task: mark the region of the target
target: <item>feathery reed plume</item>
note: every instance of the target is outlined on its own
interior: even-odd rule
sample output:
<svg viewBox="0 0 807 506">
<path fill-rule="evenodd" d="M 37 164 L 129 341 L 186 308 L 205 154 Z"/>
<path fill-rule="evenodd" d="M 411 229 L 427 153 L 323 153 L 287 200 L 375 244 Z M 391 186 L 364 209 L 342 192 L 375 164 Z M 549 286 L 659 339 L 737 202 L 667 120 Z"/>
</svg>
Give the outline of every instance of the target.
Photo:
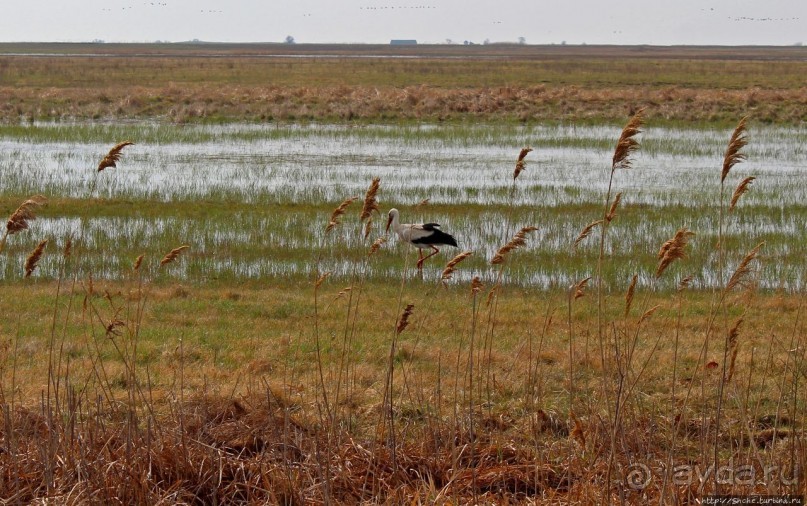
<svg viewBox="0 0 807 506">
<path fill-rule="evenodd" d="M 575 284 L 570 287 L 573 294 L 573 299 L 575 300 L 584 296 L 585 296 L 585 290 L 591 277 L 586 278 L 581 280 Z"/>
<path fill-rule="evenodd" d="M 617 143 L 613 157 L 612 166 L 612 172 L 618 169 L 630 169 L 632 161 L 629 156 L 639 147 L 639 143 L 634 137 L 641 132 L 640 128 L 642 128 L 644 108 L 640 108 L 632 117 L 623 129 Z"/>
<path fill-rule="evenodd" d="M 416 208 L 416 209 L 427 205 L 430 203 L 430 199 L 428 198 L 422 200 L 413 207 Z"/>
<path fill-rule="evenodd" d="M 65 244 L 63 250 L 63 257 L 68 259 L 71 255 L 72 251 L 72 238 L 73 237 L 69 236 L 66 239 Z"/>
<path fill-rule="evenodd" d="M 677 290 L 680 292 L 688 288 L 693 280 L 693 275 L 689 275 L 685 277 L 679 282 Z"/>
<path fill-rule="evenodd" d="M 330 232 L 336 225 L 340 224 L 340 217 L 345 214 L 347 207 L 353 202 L 359 198 L 357 197 L 350 197 L 342 202 L 332 213 L 328 224 L 325 229 L 326 233 Z"/>
<path fill-rule="evenodd" d="M 525 156 L 533 150 L 529 146 L 521 149 L 519 156 L 516 163 L 514 172 L 513 177 L 514 182 L 520 174 L 526 167 Z"/>
<path fill-rule="evenodd" d="M 659 263 L 655 274 L 656 278 L 660 277 L 665 270 L 676 260 L 685 258 L 686 254 L 685 249 L 690 238 L 696 234 L 684 227 L 677 231 L 673 238 L 666 241 L 661 247 L 658 253 Z"/>
<path fill-rule="evenodd" d="M 592 222 L 585 226 L 581 232 L 575 240 L 573 244 L 573 249 L 577 249 L 578 245 L 586 238 L 590 235 L 593 229 L 603 223 L 603 220 L 597 220 Z"/>
<path fill-rule="evenodd" d="M 396 334 L 402 333 L 409 324 L 409 318 L 413 312 L 414 304 L 408 304 L 405 308 L 397 325 L 396 330 Z"/>
<path fill-rule="evenodd" d="M 494 265 L 503 263 L 507 255 L 512 251 L 526 244 L 526 235 L 531 232 L 538 230 L 538 228 L 533 226 L 528 226 L 522 228 L 508 243 L 499 249 L 491 261 Z"/>
<path fill-rule="evenodd" d="M 631 308 L 635 293 L 635 289 L 638 279 L 638 275 L 634 275 L 625 296 L 625 307 L 624 316 L 627 317 Z"/>
<path fill-rule="evenodd" d="M 616 194 L 616 195 L 608 212 L 605 217 L 605 219 L 609 224 L 616 215 L 616 211 L 618 206 L 621 201 L 622 193 L 620 192 Z"/>
<path fill-rule="evenodd" d="M 372 244 L 368 252 L 368 257 L 372 256 L 374 254 L 379 250 L 381 246 L 387 242 L 387 238 L 382 236 L 375 240 Z"/>
<path fill-rule="evenodd" d="M 498 290 L 501 285 L 499 284 L 495 284 L 488 293 L 487 297 L 486 298 L 486 307 L 490 306 L 491 303 Z M 480 282 L 480 287 L 482 286 Z"/>
<path fill-rule="evenodd" d="M 48 242 L 48 240 L 46 239 L 40 242 L 37 246 L 27 258 L 24 265 L 25 273 L 25 278 L 29 278 L 36 268 L 41 257 L 43 253 L 44 249 Z"/>
<path fill-rule="evenodd" d="M 761 242 L 746 255 L 736 269 L 730 278 L 726 286 L 726 291 L 732 290 L 735 287 L 744 285 L 747 274 L 751 271 L 750 264 L 756 257 L 759 250 L 766 243 Z"/>
<path fill-rule="evenodd" d="M 179 256 L 181 252 L 189 248 L 189 245 L 183 245 L 174 249 L 173 249 L 167 254 L 163 257 L 160 263 L 160 267 L 173 262 Z"/>
<path fill-rule="evenodd" d="M 582 424 L 573 412 L 570 411 L 570 417 L 573 424 L 573 428 L 570 434 L 571 437 L 579 442 L 581 446 L 585 447 L 586 441 L 585 435 Z"/>
<path fill-rule="evenodd" d="M 130 145 L 133 145 L 134 143 L 130 141 L 125 141 L 119 143 L 115 145 L 101 161 L 98 166 L 98 172 L 102 171 L 106 168 L 112 167 L 116 167 L 116 163 L 120 160 L 121 153 L 123 148 Z"/>
<path fill-rule="evenodd" d="M 653 307 L 652 307 L 646 311 L 642 315 L 638 321 L 639 324 L 643 323 L 644 321 L 652 316 L 661 305 L 660 304 Z"/>
<path fill-rule="evenodd" d="M 729 212 L 733 210 L 738 202 L 741 196 L 747 192 L 750 188 L 751 183 L 756 179 L 754 176 L 749 176 L 742 180 L 736 188 L 731 198 L 729 209 Z"/>
<path fill-rule="evenodd" d="M 748 141 L 746 133 L 746 125 L 748 117 L 746 116 L 741 119 L 733 132 L 724 155 L 724 159 L 721 176 L 721 183 L 723 183 L 733 166 L 738 163 L 746 159 L 746 155 L 739 151 L 747 145 Z"/>
<path fill-rule="evenodd" d="M 143 261 L 145 254 L 140 254 L 136 259 L 133 265 L 133 271 L 135 271 L 135 272 L 139 270 Z"/>
<path fill-rule="evenodd" d="M 484 285 L 483 284 L 479 276 L 474 276 L 474 277 L 471 282 L 471 294 L 474 295 L 480 292 Z"/>
<path fill-rule="evenodd" d="M 378 203 L 376 198 L 380 185 L 380 177 L 374 177 L 367 191 L 365 197 L 364 202 L 360 216 L 360 221 L 363 221 L 371 216 L 372 212 L 378 212 L 379 210 Z"/>
<path fill-rule="evenodd" d="M 726 381 L 731 381 L 735 371 L 735 363 L 739 348 L 738 343 L 739 329 L 744 320 L 742 317 L 736 321 L 734 325 L 729 331 L 727 338 L 727 344 L 730 356 L 730 358 Z"/>
<path fill-rule="evenodd" d="M 28 229 L 28 222 L 36 219 L 34 209 L 42 205 L 47 201 L 46 197 L 40 195 L 36 195 L 30 197 L 21 204 L 9 218 L 6 225 L 6 231 L 0 243 L 0 252 L 7 236 Z"/>
<path fill-rule="evenodd" d="M 461 253 L 457 255 L 450 261 L 448 263 L 444 269 L 441 276 L 441 280 L 445 281 L 451 279 L 452 275 L 455 271 L 455 267 L 461 262 L 473 254 L 471 251 L 467 251 Z"/>
<path fill-rule="evenodd" d="M 331 271 L 328 271 L 324 273 L 315 281 L 315 288 L 319 288 L 327 278 L 331 275 Z"/>
</svg>

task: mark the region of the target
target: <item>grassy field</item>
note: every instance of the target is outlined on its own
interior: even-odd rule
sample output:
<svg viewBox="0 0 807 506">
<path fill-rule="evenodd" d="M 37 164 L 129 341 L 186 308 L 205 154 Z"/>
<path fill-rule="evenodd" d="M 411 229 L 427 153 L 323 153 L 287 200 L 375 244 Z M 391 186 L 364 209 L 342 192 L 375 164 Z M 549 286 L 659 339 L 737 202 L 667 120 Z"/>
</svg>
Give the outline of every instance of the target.
<svg viewBox="0 0 807 506">
<path fill-rule="evenodd" d="M 0 251 L 0 408 L 0 499 L 13 503 L 467 504 L 542 503 L 690 504 L 711 494 L 805 494 L 804 283 L 804 62 L 802 48 L 425 47 L 404 49 L 201 45 L 0 45 L 2 121 L 0 128 L 0 210 L 10 217 Z M 416 254 L 383 234 L 386 209 L 394 205 L 414 216 L 439 216 L 447 230 L 461 233 L 472 255 L 447 269 L 454 251 L 432 258 L 421 276 L 414 269 Z M 117 168 L 94 169 L 109 147 L 126 137 L 137 143 L 124 149 Z M 533 140 L 536 149 L 517 164 L 518 150 Z M 378 193 L 370 179 L 382 173 Z"/>
<path fill-rule="evenodd" d="M 653 107 L 657 121 L 733 124 L 739 116 L 752 113 L 757 121 L 780 124 L 799 124 L 805 121 L 806 95 L 803 77 L 807 71 L 804 48 L 643 48 L 540 46 L 427 46 L 394 50 L 384 46 L 351 47 L 267 45 L 40 45 L 0 45 L 0 117 L 4 122 L 90 119 L 160 118 L 175 122 L 267 121 L 282 120 L 315 121 L 467 121 L 474 120 L 524 122 L 569 121 L 610 121 L 642 106 Z"/>
</svg>

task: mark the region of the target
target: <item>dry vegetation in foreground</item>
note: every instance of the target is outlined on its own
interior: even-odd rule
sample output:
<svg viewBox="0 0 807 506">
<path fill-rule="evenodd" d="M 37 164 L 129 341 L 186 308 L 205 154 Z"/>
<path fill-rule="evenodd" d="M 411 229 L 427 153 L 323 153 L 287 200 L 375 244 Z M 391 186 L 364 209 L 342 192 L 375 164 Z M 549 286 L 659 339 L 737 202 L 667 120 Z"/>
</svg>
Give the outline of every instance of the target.
<svg viewBox="0 0 807 506">
<path fill-rule="evenodd" d="M 599 362 L 596 303 L 591 287 L 579 287 L 585 295 L 569 304 L 565 294 L 518 293 L 502 287 L 491 306 L 485 303 L 490 287 L 412 284 L 403 296 L 415 305 L 404 328 L 388 302 L 397 296 L 393 287 L 363 286 L 359 303 L 326 282 L 320 286 L 319 326 L 324 338 L 319 371 L 312 322 L 312 287 L 276 287 L 235 291 L 96 282 L 91 295 L 87 283 L 60 294 L 55 282 L 5 287 L 4 314 L 27 307 L 19 336 L 5 340 L 3 419 L 0 429 L 0 497 L 17 504 L 46 498 L 59 503 L 274 503 L 504 503 L 543 502 L 582 504 L 658 502 L 663 494 L 667 504 L 687 504 L 714 490 L 736 493 L 803 493 L 802 354 L 788 352 L 803 336 L 804 297 L 738 294 L 730 300 L 732 320 L 747 305 L 730 374 L 721 372 L 722 349 L 713 342 L 701 357 L 707 328 L 719 336 L 722 324 L 710 320 L 710 293 L 646 296 L 639 287 L 629 317 L 620 317 L 627 303 L 609 295 L 614 324 L 636 330 L 635 365 L 629 368 L 630 390 L 624 397 L 623 420 L 614 434 L 610 419 L 619 380 L 618 361 Z M 714 444 L 731 477 L 716 489 L 709 472 Z M 716 428 L 715 403 L 723 374 L 729 376 L 722 426 Z M 293 300 L 300 312 L 269 318 L 254 309 L 272 310 L 280 299 Z M 385 399 L 390 338 L 396 334 L 392 401 Z M 674 483 L 663 484 L 669 463 L 694 468 L 703 478 L 681 471 Z M 361 314 L 343 346 L 344 321 L 353 310 Z M 57 333 L 48 337 L 57 307 Z M 225 330 L 219 317 L 204 314 L 229 314 Z"/>
<path fill-rule="evenodd" d="M 184 244 L 153 258 L 137 257 L 128 280 L 114 284 L 72 277 L 73 238 L 66 239 L 59 253 L 59 280 L 41 283 L 31 279 L 49 244 L 43 240 L 25 261 L 25 278 L 4 287 L 3 311 L 18 318 L 3 322 L 0 444 L 0 497 L 9 502 L 194 504 L 241 503 L 556 503 L 693 504 L 707 494 L 803 494 L 807 453 L 804 446 L 804 294 L 757 293 L 757 268 L 764 255 L 763 243 L 742 252 L 726 251 L 722 243 L 726 213 L 736 212 L 750 181 L 736 181 L 731 168 L 745 159 L 746 119 L 741 120 L 732 133 L 719 174 L 719 238 L 714 253 L 718 283 L 712 291 L 692 291 L 686 265 L 691 232 L 683 227 L 659 247 L 657 268 L 640 282 L 638 272 L 622 293 L 608 293 L 603 282 L 611 224 L 623 211 L 614 173 L 630 170 L 644 118 L 641 109 L 626 124 L 616 144 L 602 211 L 575 242 L 595 242 L 600 252 L 591 274 L 559 293 L 519 293 L 501 281 L 536 227 L 504 223 L 501 247 L 489 261 L 495 268 L 493 279 L 474 278 L 468 287 L 450 279 L 468 257 L 462 252 L 448 263 L 439 282 L 408 278 L 413 255 L 406 256 L 399 287 L 368 284 L 361 274 L 384 241 L 363 236 L 369 253 L 356 263 L 351 283 L 337 292 L 319 270 L 304 290 L 291 286 L 261 292 L 196 295 L 182 286 L 171 290 L 144 275 L 144 262 L 156 262 L 165 277 L 191 248 Z M 321 224 L 326 231 L 345 226 L 349 213 L 360 232 L 377 215 L 382 181 L 374 178 L 363 199 L 348 198 Z M 6 241 L 27 230 L 43 200 L 32 196 L 8 220 Z M 513 176 L 514 189 L 530 150 L 520 151 Z M 676 276 L 676 290 L 656 290 L 662 279 Z M 281 300 L 288 313 L 273 312 Z"/>
<path fill-rule="evenodd" d="M 652 106 L 657 120 L 729 124 L 742 114 L 753 113 L 755 121 L 797 125 L 807 120 L 807 92 L 803 78 L 807 70 L 802 48 L 784 48 L 720 50 L 714 48 L 623 50 L 611 48 L 515 48 L 510 51 L 473 49 L 461 55 L 455 47 L 448 60 L 433 48 L 422 48 L 417 59 L 349 58 L 362 53 L 360 47 L 338 53 L 344 58 L 315 58 L 334 49 L 302 48 L 293 53 L 304 58 L 271 57 L 290 48 L 225 46 L 132 48 L 98 45 L 95 49 L 111 56 L 83 57 L 79 54 L 93 48 L 80 47 L 73 56 L 0 56 L 0 121 L 15 124 L 22 120 L 95 120 L 163 118 L 178 123 L 205 121 L 394 121 L 398 120 L 607 121 L 643 105 Z"/>
</svg>

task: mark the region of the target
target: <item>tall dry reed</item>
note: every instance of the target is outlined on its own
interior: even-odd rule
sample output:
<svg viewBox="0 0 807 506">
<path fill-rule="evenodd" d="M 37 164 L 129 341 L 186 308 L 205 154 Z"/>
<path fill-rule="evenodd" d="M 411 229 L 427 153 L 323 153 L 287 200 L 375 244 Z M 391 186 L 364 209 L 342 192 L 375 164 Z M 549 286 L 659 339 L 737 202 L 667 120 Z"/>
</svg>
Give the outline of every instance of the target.
<svg viewBox="0 0 807 506">
<path fill-rule="evenodd" d="M 100 162 L 97 168 L 97 172 L 100 172 L 107 168 L 113 167 L 117 167 L 117 162 L 119 162 L 124 147 L 134 145 L 134 143 L 130 141 L 124 141 L 113 146 Z"/>
<path fill-rule="evenodd" d="M 35 210 L 46 203 L 47 198 L 40 195 L 36 195 L 28 198 L 12 213 L 7 222 L 2 238 L 0 238 L 0 252 L 3 251 L 8 237 L 29 228 L 29 221 L 36 220 L 36 215 Z"/>
<path fill-rule="evenodd" d="M 47 239 L 40 242 L 37 246 L 30 254 L 26 259 L 24 266 L 25 278 L 29 278 L 37 267 L 40 260 L 43 254 L 45 248 L 48 243 Z"/>
</svg>

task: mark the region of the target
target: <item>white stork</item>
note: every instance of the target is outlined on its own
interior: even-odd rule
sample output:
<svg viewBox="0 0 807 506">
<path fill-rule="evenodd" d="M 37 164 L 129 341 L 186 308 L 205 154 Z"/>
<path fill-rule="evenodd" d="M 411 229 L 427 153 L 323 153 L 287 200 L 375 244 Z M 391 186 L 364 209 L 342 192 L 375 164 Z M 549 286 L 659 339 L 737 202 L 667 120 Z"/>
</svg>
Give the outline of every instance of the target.
<svg viewBox="0 0 807 506">
<path fill-rule="evenodd" d="M 441 246 L 448 245 L 457 247 L 458 245 L 455 238 L 439 229 L 440 225 L 436 223 L 412 224 L 401 224 L 399 221 L 399 211 L 393 208 L 389 211 L 386 231 L 388 232 L 391 226 L 400 239 L 409 243 L 418 248 L 419 257 L 417 264 L 418 270 L 422 270 L 423 262 L 440 251 L 436 246 Z M 431 248 L 433 251 L 427 256 L 423 257 L 423 249 Z"/>
</svg>

